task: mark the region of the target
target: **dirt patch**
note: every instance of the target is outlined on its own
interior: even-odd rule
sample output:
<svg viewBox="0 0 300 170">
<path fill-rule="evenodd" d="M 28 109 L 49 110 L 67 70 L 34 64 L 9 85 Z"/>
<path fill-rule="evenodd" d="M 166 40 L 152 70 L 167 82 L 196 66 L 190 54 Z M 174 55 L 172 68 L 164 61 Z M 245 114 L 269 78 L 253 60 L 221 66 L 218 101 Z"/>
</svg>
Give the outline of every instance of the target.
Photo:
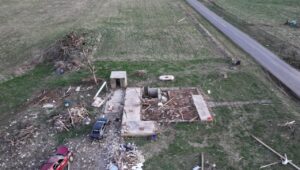
<svg viewBox="0 0 300 170">
<path fill-rule="evenodd" d="M 88 134 L 83 137 L 69 140 L 66 144 L 68 146 L 74 151 L 76 156 L 74 162 L 71 166 L 72 169 L 106 169 L 109 163 L 112 162 L 116 150 L 118 150 L 123 141 L 123 140 L 120 136 L 119 128 L 120 126 L 120 122 L 111 122 L 107 127 L 106 132 L 105 130 L 106 133 L 103 140 L 99 141 L 92 141 L 90 140 Z"/>
<path fill-rule="evenodd" d="M 123 109 L 122 104 L 124 95 L 122 90 L 116 91 L 117 95 L 101 94 L 103 98 L 107 98 L 113 101 L 106 103 L 107 107 L 97 108 L 91 107 L 94 95 L 98 89 L 95 85 L 87 84 L 80 87 L 67 87 L 51 90 L 45 90 L 28 102 L 26 107 L 23 112 L 19 113 L 17 118 L 6 127 L 0 131 L 4 135 L 0 137 L 0 159 L 4 160 L 0 165 L 4 169 L 38 169 L 49 157 L 49 156 L 58 145 L 65 145 L 71 149 L 75 156 L 74 162 L 70 164 L 71 169 L 105 169 L 113 162 L 120 167 L 124 167 L 124 169 L 130 169 L 138 164 L 142 166 L 144 161 L 143 155 L 134 144 L 130 144 L 133 148 L 126 148 L 129 144 L 125 144 L 123 139 L 120 134 L 121 124 L 120 120 Z M 110 120 L 104 131 L 104 138 L 98 141 L 89 139 L 89 134 L 96 119 L 104 115 L 104 111 L 112 102 L 121 106 L 117 111 L 105 112 L 105 116 Z M 84 122 L 85 118 L 90 118 L 89 123 Z"/>
<path fill-rule="evenodd" d="M 55 141 L 53 137 L 55 133 L 52 128 L 49 128 L 49 125 L 44 123 L 42 124 L 38 122 L 38 120 L 42 114 L 48 114 L 44 111 L 38 109 L 40 108 L 31 108 L 19 114 L 18 118 L 10 123 L 11 124 L 0 131 L 4 135 L 0 137 L 1 145 L 0 149 L 1 157 L 0 155 L 2 161 L 0 166 L 4 169 L 22 169 L 26 168 L 30 169 L 40 167 L 41 163 L 47 154 L 44 153 L 52 153 L 51 148 L 55 149 Z"/>
<path fill-rule="evenodd" d="M 50 90 L 45 90 L 29 101 L 27 103 L 16 116 L 14 120 L 1 130 L 1 134 L 4 134 L 0 137 L 1 145 L 0 150 L 1 154 L 0 159 L 5 161 L 1 162 L 1 167 L 5 169 L 35 169 L 41 166 L 43 162 L 47 159 L 49 154 L 51 154 L 56 147 L 58 142 L 58 134 L 63 133 L 68 133 L 76 136 L 80 133 L 79 129 L 83 129 L 89 127 L 83 122 L 84 118 L 88 118 L 90 117 L 93 121 L 99 112 L 93 110 L 90 106 L 92 99 L 92 95 L 98 90 L 92 85 L 88 86 L 82 86 L 80 91 L 76 91 L 74 87 L 67 87 Z M 66 101 L 68 101 L 70 105 L 66 106 Z M 62 124 L 57 124 L 58 119 Z"/>
</svg>

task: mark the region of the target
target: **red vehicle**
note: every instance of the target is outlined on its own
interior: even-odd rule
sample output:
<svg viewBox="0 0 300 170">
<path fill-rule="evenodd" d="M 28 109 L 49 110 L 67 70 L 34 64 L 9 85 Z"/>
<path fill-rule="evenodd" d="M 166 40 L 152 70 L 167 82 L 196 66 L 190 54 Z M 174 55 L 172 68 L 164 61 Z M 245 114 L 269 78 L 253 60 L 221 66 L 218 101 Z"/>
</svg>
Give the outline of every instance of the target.
<svg viewBox="0 0 300 170">
<path fill-rule="evenodd" d="M 73 153 L 65 146 L 61 146 L 59 147 L 58 147 L 54 155 L 50 157 L 46 163 L 45 162 L 41 169 L 42 170 L 67 170 L 69 167 L 69 162 L 72 162 L 73 160 Z"/>
</svg>

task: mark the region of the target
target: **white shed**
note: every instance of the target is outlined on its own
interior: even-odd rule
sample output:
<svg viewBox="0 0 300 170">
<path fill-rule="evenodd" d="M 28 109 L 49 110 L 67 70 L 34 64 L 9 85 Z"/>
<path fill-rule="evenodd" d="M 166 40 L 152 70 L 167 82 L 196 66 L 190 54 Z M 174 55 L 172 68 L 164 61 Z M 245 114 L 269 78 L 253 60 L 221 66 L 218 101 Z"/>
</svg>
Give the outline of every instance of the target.
<svg viewBox="0 0 300 170">
<path fill-rule="evenodd" d="M 112 71 L 110 77 L 110 81 L 111 87 L 112 89 L 121 88 L 126 88 L 127 86 L 127 75 L 126 71 Z"/>
</svg>

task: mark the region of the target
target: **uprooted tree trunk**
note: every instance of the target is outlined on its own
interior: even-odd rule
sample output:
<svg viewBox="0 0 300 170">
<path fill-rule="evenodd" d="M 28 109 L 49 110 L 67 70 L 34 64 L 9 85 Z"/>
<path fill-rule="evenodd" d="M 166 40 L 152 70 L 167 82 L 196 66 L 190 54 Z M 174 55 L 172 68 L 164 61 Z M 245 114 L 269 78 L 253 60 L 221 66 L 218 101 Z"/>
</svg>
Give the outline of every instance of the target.
<svg viewBox="0 0 300 170">
<path fill-rule="evenodd" d="M 93 76 L 94 81 L 97 86 L 98 84 L 98 80 L 97 80 L 95 67 L 91 61 L 88 54 L 85 50 L 84 48 L 83 50 L 83 54 L 86 61 L 87 67 L 88 67 L 90 71 Z"/>
</svg>

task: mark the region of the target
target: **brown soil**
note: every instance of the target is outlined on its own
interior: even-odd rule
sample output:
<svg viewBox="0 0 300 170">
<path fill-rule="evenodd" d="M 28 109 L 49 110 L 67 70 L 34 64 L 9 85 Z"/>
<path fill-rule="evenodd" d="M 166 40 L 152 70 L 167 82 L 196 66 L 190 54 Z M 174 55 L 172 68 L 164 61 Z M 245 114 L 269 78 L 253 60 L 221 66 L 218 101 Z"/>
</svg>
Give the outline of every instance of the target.
<svg viewBox="0 0 300 170">
<path fill-rule="evenodd" d="M 0 161 L 1 159 L 0 165 L 1 169 L 38 169 L 49 156 L 57 146 L 57 141 L 56 136 L 59 132 L 56 127 L 54 119 L 55 117 L 60 118 L 64 118 L 64 114 L 67 113 L 67 108 L 63 105 L 63 101 L 67 99 L 73 102 L 71 108 L 78 106 L 85 106 L 91 110 L 89 107 L 96 90 L 98 89 L 93 86 L 82 86 L 80 92 L 76 92 L 74 85 L 71 90 L 67 93 L 69 87 L 67 87 L 51 90 L 45 90 L 29 101 L 27 103 L 11 122 L 9 122 L 7 126 L 0 130 L 1 135 L 0 138 Z M 82 122 L 76 125 L 74 121 L 74 127 L 66 123 L 64 124 L 71 130 L 78 128 L 83 128 Z M 47 109 L 43 108 L 43 104 L 52 103 L 55 107 L 52 109 Z M 93 121 L 95 119 L 94 115 L 89 115 Z"/>
</svg>

